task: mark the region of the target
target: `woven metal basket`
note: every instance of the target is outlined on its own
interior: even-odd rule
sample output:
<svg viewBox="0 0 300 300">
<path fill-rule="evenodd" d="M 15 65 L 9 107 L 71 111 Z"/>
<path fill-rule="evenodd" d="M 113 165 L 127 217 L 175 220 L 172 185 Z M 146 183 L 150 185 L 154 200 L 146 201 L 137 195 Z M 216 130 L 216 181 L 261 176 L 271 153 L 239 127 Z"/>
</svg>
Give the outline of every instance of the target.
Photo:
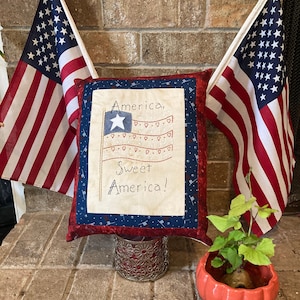
<svg viewBox="0 0 300 300">
<path fill-rule="evenodd" d="M 121 276 L 129 280 L 138 281 L 154 281 L 163 276 L 167 269 L 169 264 L 168 247 L 168 238 L 166 237 L 151 238 L 139 237 L 132 238 L 117 235 L 115 241 L 115 269 Z"/>
</svg>

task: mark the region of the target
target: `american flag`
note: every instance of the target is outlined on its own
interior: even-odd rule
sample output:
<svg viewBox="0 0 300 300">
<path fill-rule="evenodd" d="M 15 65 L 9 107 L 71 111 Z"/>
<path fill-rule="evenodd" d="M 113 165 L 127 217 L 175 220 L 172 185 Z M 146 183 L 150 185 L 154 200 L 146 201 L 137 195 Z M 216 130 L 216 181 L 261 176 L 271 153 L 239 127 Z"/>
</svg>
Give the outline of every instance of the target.
<svg viewBox="0 0 300 300">
<path fill-rule="evenodd" d="M 103 161 L 122 158 L 144 162 L 160 162 L 168 160 L 173 157 L 173 134 L 174 118 L 172 114 L 165 117 L 149 121 L 142 118 L 140 119 L 133 119 L 134 114 L 122 111 L 109 111 L 105 113 L 104 137 L 103 146 Z"/>
<path fill-rule="evenodd" d="M 75 130 L 78 111 L 78 100 L 74 82 L 76 78 L 84 79 L 97 76 L 79 36 L 77 29 L 63 0 L 41 0 L 38 7 L 25 47 L 6 94 L 0 106 L 0 121 L 3 125 L 0 129 L 0 177 L 14 180 L 73 196 L 75 168 L 75 160 L 78 150 L 77 150 Z"/>
<path fill-rule="evenodd" d="M 283 54 L 284 48 L 284 32 L 280 0 L 258 1 L 258 3 L 237 36 L 228 52 L 211 81 L 208 90 L 206 109 L 208 118 L 227 136 L 232 145 L 235 156 L 235 165 L 233 183 L 237 194 L 242 193 L 248 196 L 250 191 L 245 179 L 246 175 L 252 167 L 251 183 L 252 193 L 257 199 L 258 205 L 262 206 L 267 204 L 278 212 L 266 219 L 257 218 L 253 228 L 254 232 L 260 235 L 268 231 L 275 226 L 286 206 L 291 184 L 294 163 L 293 148 L 293 134 L 289 115 L 288 92 L 288 82 Z M 254 218 L 258 212 L 254 208 L 253 214 Z"/>
</svg>

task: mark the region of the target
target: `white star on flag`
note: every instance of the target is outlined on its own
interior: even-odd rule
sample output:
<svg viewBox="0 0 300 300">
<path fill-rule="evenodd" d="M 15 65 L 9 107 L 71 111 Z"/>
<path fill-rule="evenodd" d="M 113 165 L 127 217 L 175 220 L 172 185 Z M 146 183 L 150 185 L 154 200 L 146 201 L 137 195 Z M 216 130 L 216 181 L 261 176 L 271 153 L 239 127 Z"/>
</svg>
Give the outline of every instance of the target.
<svg viewBox="0 0 300 300">
<path fill-rule="evenodd" d="M 124 130 L 125 129 L 123 121 L 124 121 L 125 117 L 122 117 L 117 113 L 116 117 L 115 117 L 109 120 L 114 124 L 112 124 L 111 131 L 115 128 L 118 127 Z"/>
</svg>

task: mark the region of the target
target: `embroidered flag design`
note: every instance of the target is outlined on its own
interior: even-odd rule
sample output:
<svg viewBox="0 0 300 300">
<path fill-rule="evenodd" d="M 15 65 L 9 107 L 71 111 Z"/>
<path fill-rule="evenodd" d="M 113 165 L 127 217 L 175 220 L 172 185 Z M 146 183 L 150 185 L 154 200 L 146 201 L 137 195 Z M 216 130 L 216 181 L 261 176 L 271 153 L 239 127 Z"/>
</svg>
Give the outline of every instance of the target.
<svg viewBox="0 0 300 300">
<path fill-rule="evenodd" d="M 115 111 L 111 111 L 105 113 L 105 134 L 103 150 L 103 161 L 114 159 L 127 159 L 148 162 L 160 162 L 172 158 L 173 144 L 173 116 L 171 115 L 162 119 L 148 121 L 142 120 L 133 120 L 131 113 Z"/>
</svg>

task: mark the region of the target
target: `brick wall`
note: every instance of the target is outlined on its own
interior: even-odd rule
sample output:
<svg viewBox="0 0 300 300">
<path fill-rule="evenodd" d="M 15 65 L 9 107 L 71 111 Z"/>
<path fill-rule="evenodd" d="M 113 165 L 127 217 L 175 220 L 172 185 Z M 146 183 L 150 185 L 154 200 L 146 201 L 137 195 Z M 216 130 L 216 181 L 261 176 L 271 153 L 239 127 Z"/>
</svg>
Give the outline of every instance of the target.
<svg viewBox="0 0 300 300">
<path fill-rule="evenodd" d="M 162 75 L 188 72 L 210 68 L 214 68 L 218 65 L 238 30 L 256 3 L 256 0 L 65 0 L 68 6 L 99 75 L 107 77 L 124 77 L 140 75 Z M 208 207 L 211 212 L 222 212 L 227 210 L 228 201 L 232 192 L 231 180 L 233 163 L 232 149 L 224 136 L 208 122 L 207 126 L 208 136 Z M 22 52 L 36 9 L 38 0 L 2 0 L 0 15 L 0 22 L 4 28 L 2 33 L 9 69 L 10 77 Z M 37 199 L 43 198 L 48 200 L 43 205 L 54 209 L 51 203 L 55 198 L 59 202 L 60 196 L 27 186 L 25 190 L 27 199 L 32 199 L 28 205 L 29 209 L 36 209 L 41 203 Z"/>
</svg>

